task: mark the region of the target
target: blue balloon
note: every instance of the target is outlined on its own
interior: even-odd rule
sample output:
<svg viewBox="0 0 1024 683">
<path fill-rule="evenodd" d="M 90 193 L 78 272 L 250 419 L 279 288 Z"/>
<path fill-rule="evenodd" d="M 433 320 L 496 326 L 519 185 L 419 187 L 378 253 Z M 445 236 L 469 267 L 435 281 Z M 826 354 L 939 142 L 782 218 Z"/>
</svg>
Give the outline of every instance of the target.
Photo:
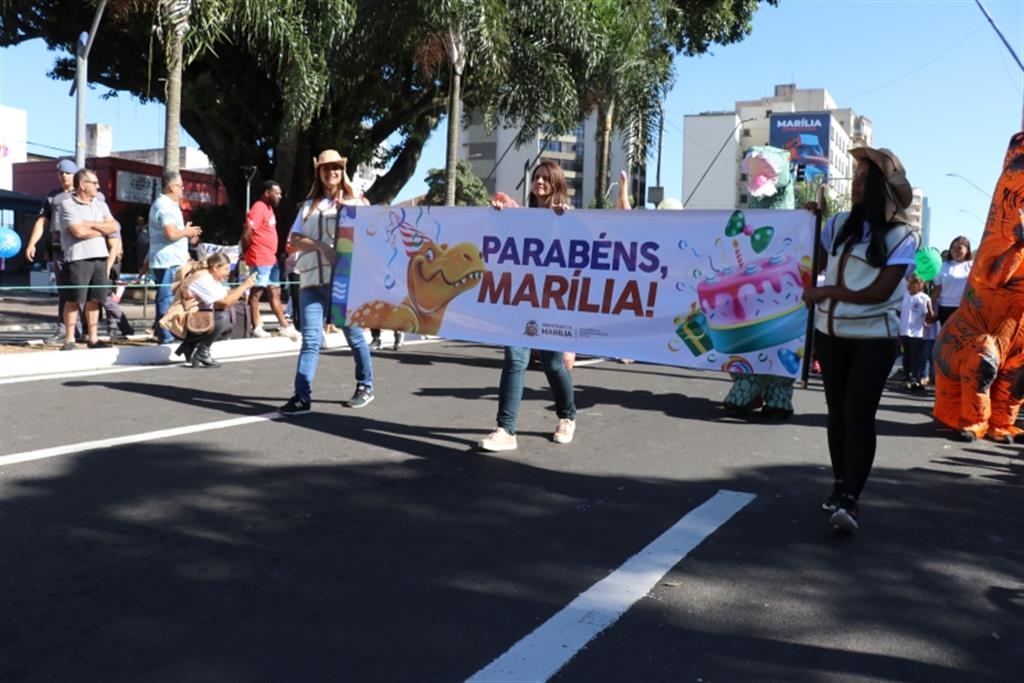
<svg viewBox="0 0 1024 683">
<path fill-rule="evenodd" d="M 8 227 L 4 227 L 0 229 L 0 258 L 10 258 L 16 255 L 20 252 L 22 243 L 20 237 L 16 231 Z"/>
</svg>

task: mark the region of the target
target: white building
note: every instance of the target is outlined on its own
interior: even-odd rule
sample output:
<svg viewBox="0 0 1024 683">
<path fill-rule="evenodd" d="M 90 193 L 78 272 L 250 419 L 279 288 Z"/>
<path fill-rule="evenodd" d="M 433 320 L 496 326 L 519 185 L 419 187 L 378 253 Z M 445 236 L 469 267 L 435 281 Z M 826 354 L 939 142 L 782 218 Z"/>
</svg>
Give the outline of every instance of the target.
<svg viewBox="0 0 1024 683">
<path fill-rule="evenodd" d="M 536 139 L 518 147 L 513 142 L 520 129 L 515 126 L 500 126 L 492 133 L 488 133 L 479 114 L 474 114 L 470 124 L 461 131 L 458 158 L 470 161 L 474 173 L 483 181 L 489 193 L 502 191 L 524 204 L 529 188 L 528 173 L 541 158 L 555 160 L 565 173 L 573 203 L 578 209 L 590 205 L 595 199 L 597 157 L 597 118 L 594 114 L 569 134 L 560 136 L 548 136 L 541 132 Z M 631 178 L 630 195 L 643 198 L 647 195 L 643 170 L 628 169 L 623 136 L 615 131 L 611 143 L 608 189 L 612 201 L 618 190 L 618 170 L 629 170 Z"/>
<path fill-rule="evenodd" d="M 736 101 L 733 110 L 684 116 L 683 176 L 682 197 L 687 208 L 725 209 L 746 206 L 745 180 L 739 168 L 742 158 L 750 147 L 769 145 L 790 149 L 799 170 L 809 178 L 823 173 L 832 192 L 841 195 L 849 194 L 849 182 L 853 174 L 853 161 L 849 154 L 850 147 L 872 144 L 872 122 L 848 108 L 838 108 L 827 89 L 799 89 L 793 84 L 775 85 L 774 96 Z"/>
<path fill-rule="evenodd" d="M 13 164 L 27 161 L 27 111 L 6 106 L 0 104 L 0 189 L 9 190 L 13 189 Z"/>
</svg>

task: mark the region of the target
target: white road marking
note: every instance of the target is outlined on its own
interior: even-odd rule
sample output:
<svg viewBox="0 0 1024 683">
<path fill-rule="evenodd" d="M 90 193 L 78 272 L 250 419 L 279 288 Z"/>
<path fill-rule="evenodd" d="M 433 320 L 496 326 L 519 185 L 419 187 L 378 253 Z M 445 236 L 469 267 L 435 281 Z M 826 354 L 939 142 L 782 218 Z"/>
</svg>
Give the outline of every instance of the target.
<svg viewBox="0 0 1024 683">
<path fill-rule="evenodd" d="M 274 412 L 255 416 L 249 416 L 142 433 L 48 448 L 0 456 L 0 466 L 8 465 L 79 453 L 85 451 L 107 448 L 193 434 L 279 419 L 281 415 Z"/>
<path fill-rule="evenodd" d="M 546 681 L 555 674 L 598 634 L 613 623 L 637 601 L 649 593 L 663 576 L 692 550 L 753 499 L 753 494 L 720 490 L 716 495 L 683 517 L 660 536 L 607 577 L 588 589 L 555 615 L 495 660 L 468 679 L 467 683 L 506 683 L 530 681 Z"/>
</svg>

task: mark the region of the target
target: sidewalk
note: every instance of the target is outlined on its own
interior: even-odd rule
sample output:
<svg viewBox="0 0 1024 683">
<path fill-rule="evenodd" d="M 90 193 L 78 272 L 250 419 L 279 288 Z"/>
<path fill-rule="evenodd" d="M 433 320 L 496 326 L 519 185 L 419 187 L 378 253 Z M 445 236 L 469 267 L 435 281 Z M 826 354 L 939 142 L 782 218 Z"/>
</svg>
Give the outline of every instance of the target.
<svg viewBox="0 0 1024 683">
<path fill-rule="evenodd" d="M 0 380 L 14 380 L 66 373 L 100 370 L 118 366 L 180 364 L 182 359 L 172 354 L 178 343 L 159 345 L 147 334 L 153 322 L 154 306 L 153 301 L 123 300 L 122 307 L 138 334 L 126 339 L 112 339 L 112 347 L 105 349 L 87 349 L 83 343 L 74 351 L 62 351 L 43 342 L 54 334 L 56 323 L 57 297 L 27 288 L 27 278 L 5 278 L 0 293 Z M 232 339 L 216 342 L 214 354 L 219 360 L 292 353 L 298 353 L 301 343 L 276 335 L 265 338 Z M 347 348 L 345 336 L 339 332 L 325 335 L 325 349 Z M 276 331 L 276 321 L 270 312 L 268 304 L 264 303 L 260 311 L 268 331 Z M 392 348 L 393 332 L 382 331 L 382 340 L 386 348 Z M 106 324 L 101 320 L 99 338 L 106 340 Z M 407 343 L 419 339 L 418 335 L 406 335 Z"/>
</svg>

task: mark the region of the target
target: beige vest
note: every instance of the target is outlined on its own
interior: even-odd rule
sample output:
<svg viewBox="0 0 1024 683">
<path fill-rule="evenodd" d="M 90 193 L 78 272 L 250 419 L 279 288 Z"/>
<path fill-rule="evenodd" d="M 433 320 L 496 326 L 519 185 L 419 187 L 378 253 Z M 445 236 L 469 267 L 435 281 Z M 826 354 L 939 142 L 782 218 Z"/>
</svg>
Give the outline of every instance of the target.
<svg viewBox="0 0 1024 683">
<path fill-rule="evenodd" d="M 815 314 L 815 329 L 833 336 L 847 338 L 878 338 L 897 337 L 899 333 L 899 319 L 904 287 L 897 286 L 887 300 L 872 304 L 857 304 L 835 301 L 828 298 L 820 300 L 817 304 Z M 868 243 L 860 241 L 848 241 L 839 254 L 832 257 L 831 249 L 842 225 L 849 214 L 839 213 L 833 219 L 833 243 L 830 248 L 825 285 L 840 285 L 852 291 L 859 291 L 867 288 L 880 277 L 882 269 L 869 264 L 866 255 Z M 886 259 L 907 240 L 918 241 L 917 235 L 907 224 L 899 223 L 890 228 L 886 235 Z"/>
<path fill-rule="evenodd" d="M 338 220 L 337 206 L 332 202 L 326 211 L 319 210 L 320 201 L 306 200 L 300 208 L 300 215 L 304 216 L 301 231 L 303 235 L 313 240 L 329 245 L 333 248 Z M 300 276 L 300 288 L 316 287 L 330 284 L 333 264 L 317 250 L 298 252 L 294 271 Z"/>
</svg>

